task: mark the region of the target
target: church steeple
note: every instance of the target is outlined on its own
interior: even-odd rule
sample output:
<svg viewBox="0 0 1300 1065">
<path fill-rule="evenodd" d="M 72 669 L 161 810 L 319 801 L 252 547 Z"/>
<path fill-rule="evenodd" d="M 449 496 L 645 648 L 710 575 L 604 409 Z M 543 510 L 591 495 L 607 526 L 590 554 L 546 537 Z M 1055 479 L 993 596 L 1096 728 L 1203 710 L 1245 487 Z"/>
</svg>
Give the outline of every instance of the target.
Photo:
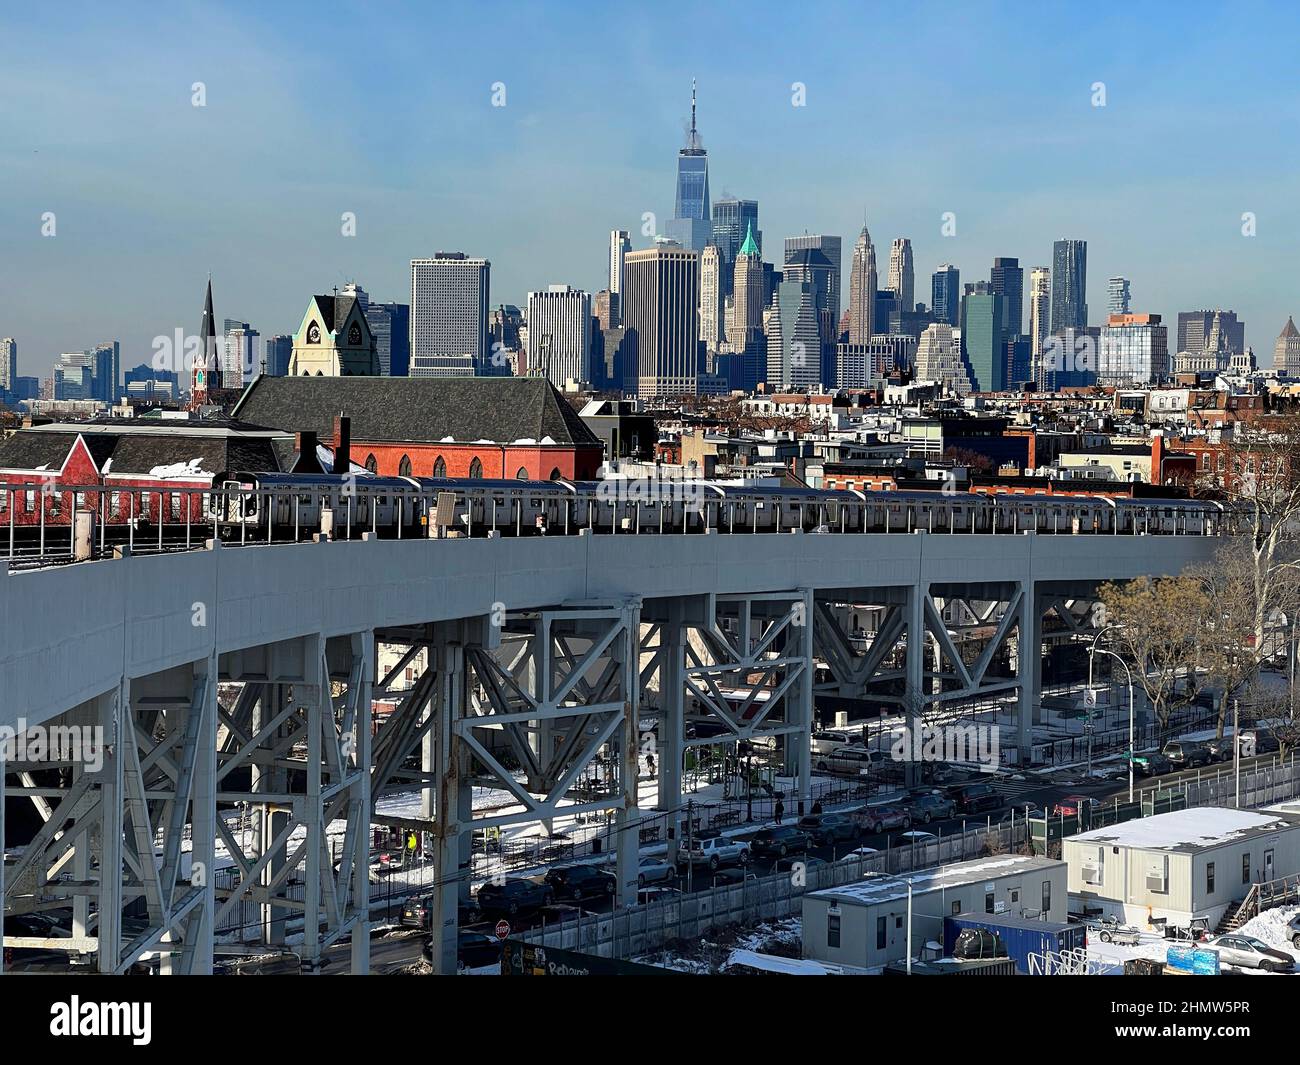
<svg viewBox="0 0 1300 1065">
<path fill-rule="evenodd" d="M 199 336 L 200 348 L 192 366 L 191 393 L 192 405 L 199 406 L 206 402 L 213 391 L 221 387 L 221 371 L 212 295 L 211 278 L 209 274 Z"/>
</svg>

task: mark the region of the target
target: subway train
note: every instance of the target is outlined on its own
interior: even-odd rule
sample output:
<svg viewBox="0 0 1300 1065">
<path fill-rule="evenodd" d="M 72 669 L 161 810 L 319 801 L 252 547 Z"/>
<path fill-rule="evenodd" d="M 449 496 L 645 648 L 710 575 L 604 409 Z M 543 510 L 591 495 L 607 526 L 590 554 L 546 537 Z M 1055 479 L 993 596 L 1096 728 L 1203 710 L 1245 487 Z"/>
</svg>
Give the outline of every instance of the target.
<svg viewBox="0 0 1300 1065">
<path fill-rule="evenodd" d="M 359 538 L 366 531 L 380 537 L 570 535 L 585 531 L 619 534 L 744 534 L 793 532 L 870 533 L 1015 534 L 1029 532 L 1066 535 L 1145 534 L 1150 535 L 1217 534 L 1223 531 L 1227 513 L 1222 503 L 1194 500 L 895 491 L 821 490 L 793 487 L 765 487 L 692 480 L 609 480 L 584 482 L 268 473 L 235 471 L 217 475 L 207 498 L 206 520 L 221 530 L 221 539 L 291 541 L 324 530 L 337 539 Z"/>
</svg>

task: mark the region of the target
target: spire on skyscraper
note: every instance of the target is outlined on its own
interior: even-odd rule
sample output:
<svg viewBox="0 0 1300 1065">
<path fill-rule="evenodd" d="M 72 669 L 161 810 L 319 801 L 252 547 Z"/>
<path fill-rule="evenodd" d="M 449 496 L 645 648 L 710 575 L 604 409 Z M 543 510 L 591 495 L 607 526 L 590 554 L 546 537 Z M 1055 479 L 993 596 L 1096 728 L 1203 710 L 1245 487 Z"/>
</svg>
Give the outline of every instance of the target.
<svg viewBox="0 0 1300 1065">
<path fill-rule="evenodd" d="M 738 253 L 740 255 L 760 255 L 759 250 L 753 236 L 752 221 L 747 227 L 746 237 L 741 246 Z"/>
</svg>

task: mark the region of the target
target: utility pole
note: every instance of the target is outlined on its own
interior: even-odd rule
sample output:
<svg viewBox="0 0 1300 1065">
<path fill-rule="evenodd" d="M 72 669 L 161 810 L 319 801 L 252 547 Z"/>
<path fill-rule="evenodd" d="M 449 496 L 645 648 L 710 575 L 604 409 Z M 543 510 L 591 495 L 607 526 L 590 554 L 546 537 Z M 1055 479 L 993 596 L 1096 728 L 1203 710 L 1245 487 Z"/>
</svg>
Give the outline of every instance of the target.
<svg viewBox="0 0 1300 1065">
<path fill-rule="evenodd" d="M 688 861 L 687 884 L 687 894 L 693 893 L 693 873 L 694 869 L 693 850 L 693 799 L 689 799 L 687 805 L 687 853 Z"/>
<path fill-rule="evenodd" d="M 907 885 L 907 923 L 906 946 L 906 967 L 907 975 L 912 975 L 912 925 L 913 897 L 911 880 L 909 879 Z"/>
<path fill-rule="evenodd" d="M 1233 741 L 1235 788 L 1235 807 L 1240 809 L 1240 752 L 1239 713 L 1239 699 L 1233 698 Z"/>
</svg>

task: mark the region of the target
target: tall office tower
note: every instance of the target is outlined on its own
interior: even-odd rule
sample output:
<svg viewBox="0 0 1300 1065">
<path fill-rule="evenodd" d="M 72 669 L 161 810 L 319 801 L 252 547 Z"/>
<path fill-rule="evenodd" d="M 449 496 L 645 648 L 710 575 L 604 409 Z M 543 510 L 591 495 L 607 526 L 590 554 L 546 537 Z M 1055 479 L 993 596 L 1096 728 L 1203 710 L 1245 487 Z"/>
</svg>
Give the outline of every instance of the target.
<svg viewBox="0 0 1300 1065">
<path fill-rule="evenodd" d="M 933 323 L 922 332 L 917 345 L 915 376 L 916 381 L 933 381 L 949 392 L 964 396 L 972 391 L 970 377 L 962 360 L 960 339 L 953 327 L 945 323 Z"/>
<path fill-rule="evenodd" d="M 410 305 L 393 302 L 368 302 L 364 309 L 364 314 L 374 336 L 380 376 L 405 377 L 409 375 L 410 350 Z"/>
<path fill-rule="evenodd" d="M 1300 333 L 1290 315 L 1287 322 L 1275 343 L 1273 355 L 1273 369 L 1292 379 L 1300 377 Z"/>
<path fill-rule="evenodd" d="M 1005 327 L 1005 296 L 991 292 L 981 292 L 977 290 L 964 297 L 961 342 L 974 390 L 981 392 L 997 392 L 1006 388 Z"/>
<path fill-rule="evenodd" d="M 724 336 L 723 328 L 724 324 L 723 262 L 721 251 L 717 245 L 711 242 L 705 248 L 701 256 L 701 278 L 699 316 L 700 339 L 708 353 L 716 352 Z"/>
<path fill-rule="evenodd" d="M 598 329 L 604 331 L 614 327 L 614 317 L 616 313 L 617 299 L 608 289 L 602 289 L 594 294 L 592 298 L 592 314 Z"/>
<path fill-rule="evenodd" d="M 666 233 L 684 249 L 701 252 L 711 236 L 710 203 L 708 181 L 708 158 L 696 125 L 696 94 L 694 81 L 692 81 L 691 124 L 684 147 L 678 152 L 674 217 L 667 222 Z"/>
<path fill-rule="evenodd" d="M 292 335 L 274 335 L 266 340 L 264 355 L 260 371 L 270 376 L 286 376 L 292 353 L 293 339 Z"/>
<path fill-rule="evenodd" d="M 436 377 L 504 374 L 509 368 L 491 363 L 486 324 L 490 285 L 490 264 L 487 259 L 467 257 L 463 252 L 438 252 L 431 258 L 411 260 L 410 334 L 411 377 Z"/>
<path fill-rule="evenodd" d="M 112 406 L 116 402 L 121 390 L 120 357 L 120 342 L 114 341 L 97 345 L 87 353 L 93 378 L 92 385 L 92 397 Z"/>
<path fill-rule="evenodd" d="M 1123 387 L 1160 383 L 1169 373 L 1167 326 L 1162 325 L 1160 314 L 1130 314 L 1110 315 L 1106 326 L 1101 328 L 1097 373 L 1098 384 Z"/>
<path fill-rule="evenodd" d="M 51 378 L 52 395 L 48 397 L 58 401 L 95 399 L 93 366 L 89 352 L 61 353 L 59 360 L 53 367 Z"/>
<path fill-rule="evenodd" d="M 496 344 L 507 350 L 518 351 L 524 344 L 520 331 L 525 327 L 524 315 L 518 306 L 502 304 L 491 312 L 489 323 L 489 340 L 494 349 Z"/>
<path fill-rule="evenodd" d="M 1178 313 L 1176 331 L 1175 354 L 1185 352 L 1198 353 L 1208 348 L 1210 335 L 1216 313 L 1220 316 L 1220 328 L 1225 338 L 1225 345 L 1230 352 L 1241 353 L 1246 350 L 1244 339 L 1244 325 L 1233 311 L 1196 310 Z"/>
<path fill-rule="evenodd" d="M 616 229 L 611 231 L 610 235 L 608 291 L 616 297 L 623 291 L 624 259 L 631 246 L 627 230 Z M 610 299 L 611 320 L 614 324 L 618 324 L 618 299 Z"/>
<path fill-rule="evenodd" d="M 629 252 L 625 259 L 623 325 L 636 358 L 624 357 L 624 390 L 645 397 L 688 395 L 696 393 L 699 368 L 698 311 L 700 280 L 700 254 L 689 250 L 666 246 Z"/>
<path fill-rule="evenodd" d="M 813 287 L 816 312 L 822 344 L 834 344 L 837 338 L 838 322 L 838 307 L 834 300 L 835 271 L 832 263 L 821 249 L 805 248 L 793 252 L 787 256 L 783 272 L 783 280 L 805 282 Z"/>
<path fill-rule="evenodd" d="M 255 376 L 260 361 L 257 350 L 260 345 L 260 334 L 247 323 L 226 319 L 221 358 L 223 388 L 240 388 Z"/>
<path fill-rule="evenodd" d="M 1108 315 L 1123 315 L 1129 313 L 1131 300 L 1130 283 L 1128 279 L 1121 276 L 1108 278 Z"/>
<path fill-rule="evenodd" d="M 873 326 L 872 330 L 873 336 L 892 333 L 900 331 L 901 321 L 901 308 L 899 300 L 893 289 L 878 289 L 874 306 Z"/>
<path fill-rule="evenodd" d="M 587 292 L 564 285 L 552 285 L 545 291 L 529 292 L 527 301 L 528 345 L 528 366 L 549 379 L 553 385 L 562 390 L 568 381 L 587 382 L 591 381 L 591 299 Z"/>
<path fill-rule="evenodd" d="M 853 246 L 850 275 L 848 343 L 853 344 L 865 344 L 869 342 L 873 333 L 877 280 L 875 254 L 868 228 L 864 225 Z"/>
<path fill-rule="evenodd" d="M 1038 388 L 1042 389 L 1047 385 L 1041 358 L 1043 347 L 1048 332 L 1050 308 L 1050 270 L 1046 267 L 1036 267 L 1031 269 L 1029 294 L 1030 308 L 1029 336 L 1030 340 L 1030 356 L 1033 378 Z"/>
<path fill-rule="evenodd" d="M 190 383 L 191 405 L 197 407 L 206 403 L 210 394 L 222 386 L 217 337 L 213 307 L 211 279 L 208 278 L 199 337 L 200 348 L 190 368 Z"/>
<path fill-rule="evenodd" d="M 896 293 L 901 313 L 915 311 L 914 294 L 914 267 L 912 247 L 909 238 L 895 238 L 891 244 L 888 279 L 888 287 Z"/>
<path fill-rule="evenodd" d="M 799 236 L 784 238 L 784 264 L 788 266 L 798 253 L 809 250 L 819 251 L 825 256 L 831 267 L 827 309 L 832 317 L 831 343 L 838 339 L 835 335 L 839 320 L 842 301 L 842 240 L 839 236 L 803 234 Z"/>
<path fill-rule="evenodd" d="M 0 392 L 11 392 L 15 391 L 18 376 L 17 369 L 17 347 L 16 340 L 11 337 L 0 338 Z"/>
<path fill-rule="evenodd" d="M 959 268 L 948 264 L 941 264 L 932 276 L 932 309 L 937 322 L 948 324 L 956 328 L 960 325 L 961 292 Z"/>
<path fill-rule="evenodd" d="M 1017 258 L 995 257 L 990 273 L 990 291 L 1002 295 L 1005 301 L 1005 316 L 1004 327 L 1008 338 L 1021 336 L 1023 328 L 1023 272 Z"/>
<path fill-rule="evenodd" d="M 757 342 L 762 331 L 763 313 L 770 301 L 761 255 L 752 227 L 749 227 L 738 251 L 734 266 L 733 283 L 734 288 L 731 327 L 728 333 L 728 342 L 735 353 L 749 351 Z"/>
<path fill-rule="evenodd" d="M 759 226 L 759 206 L 756 200 L 743 200 L 732 197 L 724 197 L 713 202 L 712 209 L 712 241 L 720 248 L 722 264 L 723 296 L 731 296 L 734 291 L 734 269 L 739 250 L 747 235 L 751 232 L 761 258 L 762 236 Z"/>
<path fill-rule="evenodd" d="M 1087 241 L 1063 239 L 1054 242 L 1053 249 L 1051 313 L 1051 332 L 1056 333 L 1066 329 L 1083 329 L 1087 327 L 1086 273 Z"/>
<path fill-rule="evenodd" d="M 817 290 L 813 284 L 789 278 L 788 271 L 773 298 L 767 329 L 767 366 L 766 381 L 770 391 L 799 391 L 817 388 L 821 380 L 822 337 L 817 310 Z"/>
</svg>

